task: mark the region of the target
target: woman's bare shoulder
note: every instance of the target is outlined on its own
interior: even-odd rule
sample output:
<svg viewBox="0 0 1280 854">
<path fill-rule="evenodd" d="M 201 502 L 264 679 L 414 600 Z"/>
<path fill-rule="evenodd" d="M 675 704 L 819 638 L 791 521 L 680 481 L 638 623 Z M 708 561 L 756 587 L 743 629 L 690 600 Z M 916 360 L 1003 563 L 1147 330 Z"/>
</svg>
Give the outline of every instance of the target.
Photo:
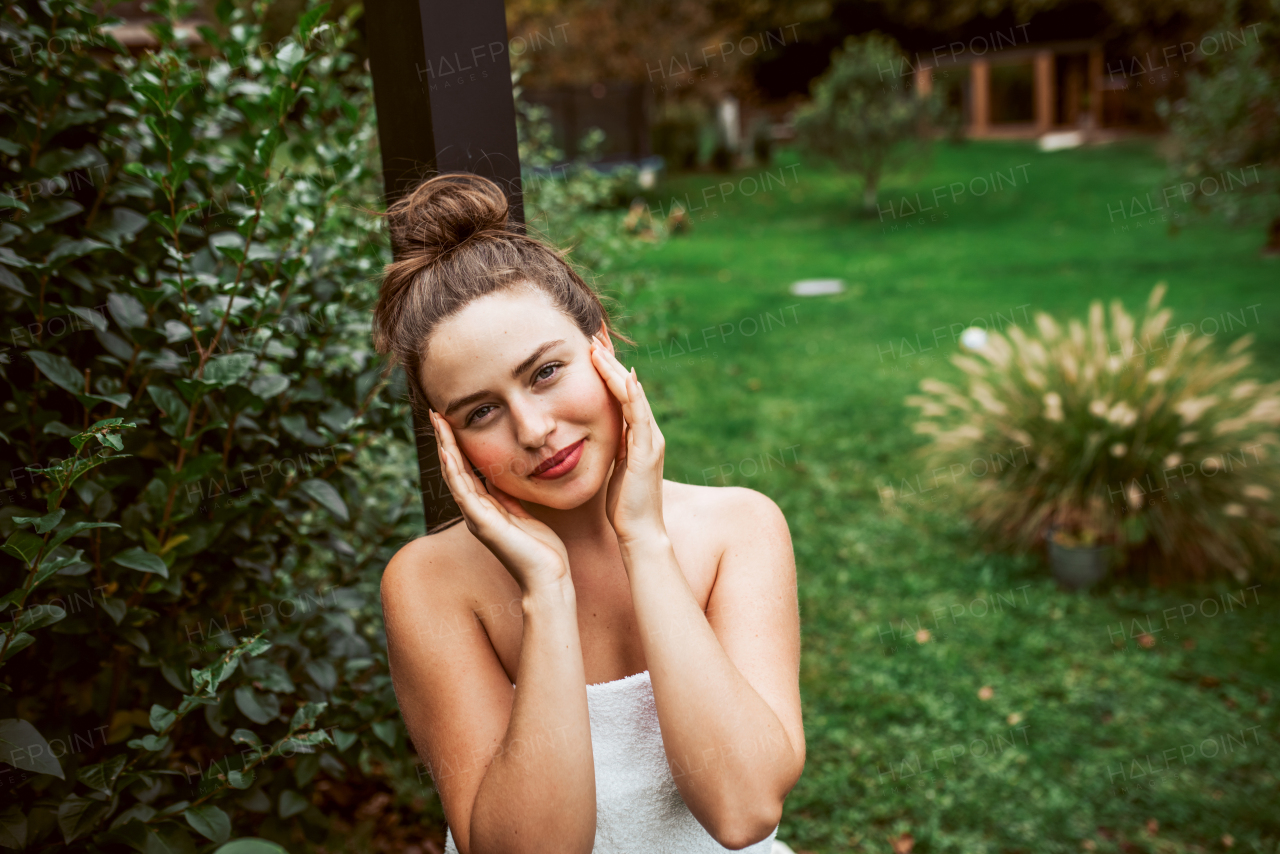
<svg viewBox="0 0 1280 854">
<path fill-rule="evenodd" d="M 664 514 L 670 522 L 695 526 L 705 533 L 721 535 L 728 541 L 740 542 L 762 535 L 774 535 L 788 531 L 786 520 L 781 510 L 771 498 L 755 490 L 743 487 L 702 486 L 664 480 Z"/>
<path fill-rule="evenodd" d="M 407 596 L 417 600 L 422 594 L 430 593 L 433 600 L 440 602 L 442 592 L 461 589 L 454 582 L 467 574 L 461 568 L 481 562 L 488 553 L 470 532 L 464 523 L 460 522 L 434 534 L 421 536 L 403 545 L 390 560 L 383 573 L 381 585 L 384 604 L 390 596 L 397 598 Z M 477 553 L 478 547 L 484 555 Z"/>
</svg>

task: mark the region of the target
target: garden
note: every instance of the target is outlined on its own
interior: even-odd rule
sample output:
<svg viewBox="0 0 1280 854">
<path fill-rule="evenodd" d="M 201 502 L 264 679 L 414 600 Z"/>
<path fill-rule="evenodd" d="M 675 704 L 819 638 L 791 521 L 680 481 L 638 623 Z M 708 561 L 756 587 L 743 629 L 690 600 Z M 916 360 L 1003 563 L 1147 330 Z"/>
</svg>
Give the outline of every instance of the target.
<svg viewBox="0 0 1280 854">
<path fill-rule="evenodd" d="M 787 802 L 778 838 L 802 852 L 1280 851 L 1275 573 L 1280 337 L 1270 300 L 1279 267 L 1247 205 L 1205 208 L 1173 193 L 1157 214 L 1149 199 L 1218 149 L 1135 139 L 1049 152 L 1028 141 L 936 141 L 908 158 L 840 163 L 816 140 L 840 128 L 801 118 L 801 138 L 717 171 L 670 171 L 650 187 L 631 169 L 605 173 L 578 162 L 550 181 L 539 171 L 558 162 L 545 113 L 519 99 L 520 150 L 529 223 L 564 246 L 611 298 L 669 446 L 668 480 L 761 490 L 786 512 L 798 564 L 807 767 Z M 424 529 L 415 439 L 402 379 L 372 351 L 369 314 L 389 249 L 377 212 L 382 184 L 370 74 L 351 47 L 362 37 L 359 7 L 308 6 L 267 52 L 264 7 L 221 2 L 197 45 L 177 35 L 190 7 L 159 0 L 155 50 L 131 54 L 90 7 L 51 0 L 7 7 L 1 32 L 19 62 L 0 82 L 0 293 L 4 315 L 0 593 L 0 846 L 23 851 L 272 853 L 442 850 L 444 813 L 400 719 L 389 671 L 377 589 L 389 556 Z M 902 129 L 941 117 L 915 107 L 890 117 Z"/>
</svg>

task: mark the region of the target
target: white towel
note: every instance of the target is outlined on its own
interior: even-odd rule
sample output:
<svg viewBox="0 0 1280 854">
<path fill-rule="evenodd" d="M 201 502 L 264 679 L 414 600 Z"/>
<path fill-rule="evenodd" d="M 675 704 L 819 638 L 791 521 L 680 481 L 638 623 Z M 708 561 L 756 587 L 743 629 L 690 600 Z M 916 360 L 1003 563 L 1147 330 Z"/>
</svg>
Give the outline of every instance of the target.
<svg viewBox="0 0 1280 854">
<path fill-rule="evenodd" d="M 648 670 L 618 680 L 586 686 L 596 781 L 597 807 L 596 835 L 592 854 L 711 854 L 733 850 L 721 846 L 698 822 L 684 803 L 666 760 L 650 677 Z M 783 843 L 775 843 L 776 827 L 769 837 L 740 851 L 750 854 L 792 854 Z M 446 854 L 459 854 L 449 831 L 445 848 Z"/>
</svg>

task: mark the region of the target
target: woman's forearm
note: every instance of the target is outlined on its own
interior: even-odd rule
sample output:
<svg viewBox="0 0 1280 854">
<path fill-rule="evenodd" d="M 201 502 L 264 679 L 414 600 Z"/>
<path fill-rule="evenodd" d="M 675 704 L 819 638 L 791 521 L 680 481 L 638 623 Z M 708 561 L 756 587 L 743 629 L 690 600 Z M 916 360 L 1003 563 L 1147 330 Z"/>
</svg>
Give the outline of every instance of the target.
<svg viewBox="0 0 1280 854">
<path fill-rule="evenodd" d="M 663 533 L 621 546 L 628 570 L 633 602 L 650 673 L 666 754 L 675 780 L 688 808 L 712 835 L 729 847 L 742 847 L 771 832 L 781 811 L 782 799 L 794 781 L 797 756 L 778 716 L 738 670 L 721 645 L 681 571 L 669 539 Z"/>
<path fill-rule="evenodd" d="M 591 852 L 596 830 L 595 779 L 583 664 L 572 581 L 566 577 L 561 585 L 528 592 L 523 598 L 523 637 L 517 672 L 515 694 L 507 731 L 480 784 L 472 811 L 468 854 L 517 854 L 536 851 Z"/>
</svg>

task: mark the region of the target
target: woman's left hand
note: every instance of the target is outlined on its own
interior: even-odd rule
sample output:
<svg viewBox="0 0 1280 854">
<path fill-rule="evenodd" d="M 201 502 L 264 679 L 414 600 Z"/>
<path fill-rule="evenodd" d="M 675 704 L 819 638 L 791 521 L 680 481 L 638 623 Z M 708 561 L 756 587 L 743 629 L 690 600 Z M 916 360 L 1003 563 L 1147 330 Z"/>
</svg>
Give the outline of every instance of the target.
<svg viewBox="0 0 1280 854">
<path fill-rule="evenodd" d="M 606 495 L 606 514 L 622 544 L 665 535 L 665 525 L 662 513 L 663 467 L 665 440 L 655 421 L 647 399 L 634 371 L 628 372 L 609 350 L 594 336 L 591 340 L 592 361 L 609 389 L 620 402 L 625 423 L 618 453 Z"/>
</svg>

